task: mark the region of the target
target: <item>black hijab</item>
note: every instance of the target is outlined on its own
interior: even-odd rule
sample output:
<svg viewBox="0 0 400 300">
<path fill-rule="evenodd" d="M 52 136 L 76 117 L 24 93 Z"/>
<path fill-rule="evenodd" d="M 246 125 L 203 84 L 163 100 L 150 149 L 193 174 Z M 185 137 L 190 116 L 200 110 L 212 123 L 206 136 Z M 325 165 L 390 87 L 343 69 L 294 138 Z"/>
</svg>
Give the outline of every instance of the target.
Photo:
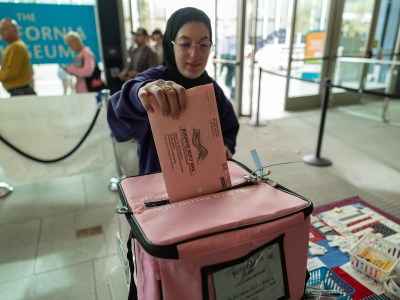
<svg viewBox="0 0 400 300">
<path fill-rule="evenodd" d="M 187 7 L 175 11 L 168 20 L 163 38 L 163 46 L 164 64 L 167 68 L 164 75 L 164 79 L 173 81 L 181 85 L 187 89 L 196 86 L 212 82 L 206 71 L 197 79 L 189 79 L 181 75 L 177 67 L 174 52 L 172 41 L 174 40 L 179 29 L 185 24 L 192 21 L 204 23 L 209 31 L 211 43 L 212 41 L 212 31 L 210 19 L 208 17 L 203 11 L 192 7 Z"/>
</svg>

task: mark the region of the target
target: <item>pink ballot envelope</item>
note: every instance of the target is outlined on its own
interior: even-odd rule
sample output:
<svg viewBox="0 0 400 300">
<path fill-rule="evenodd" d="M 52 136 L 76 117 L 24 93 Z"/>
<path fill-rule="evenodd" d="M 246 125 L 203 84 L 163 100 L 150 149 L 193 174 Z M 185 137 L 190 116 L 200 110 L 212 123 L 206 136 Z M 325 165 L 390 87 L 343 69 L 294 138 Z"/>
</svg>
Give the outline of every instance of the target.
<svg viewBox="0 0 400 300">
<path fill-rule="evenodd" d="M 155 112 L 148 114 L 163 175 L 168 195 L 171 202 L 177 201 L 201 195 L 212 193 L 231 186 L 231 181 L 225 151 L 213 84 L 207 84 L 186 90 L 187 98 L 187 107 L 177 120 L 163 115 L 155 98 L 151 99 Z"/>
</svg>

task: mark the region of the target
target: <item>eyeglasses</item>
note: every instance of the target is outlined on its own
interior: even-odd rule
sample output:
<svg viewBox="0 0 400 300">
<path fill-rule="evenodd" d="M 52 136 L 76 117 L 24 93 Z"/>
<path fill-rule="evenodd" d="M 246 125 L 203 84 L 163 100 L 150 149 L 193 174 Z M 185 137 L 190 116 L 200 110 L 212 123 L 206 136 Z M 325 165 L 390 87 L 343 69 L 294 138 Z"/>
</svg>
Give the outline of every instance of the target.
<svg viewBox="0 0 400 300">
<path fill-rule="evenodd" d="M 209 54 L 215 47 L 214 43 L 208 42 L 202 42 L 197 44 L 192 42 L 184 42 L 182 41 L 178 42 L 170 41 L 173 45 L 178 47 L 178 48 L 182 53 L 187 54 L 191 53 L 192 50 L 193 52 L 194 47 L 198 47 L 197 48 L 201 54 Z"/>
</svg>

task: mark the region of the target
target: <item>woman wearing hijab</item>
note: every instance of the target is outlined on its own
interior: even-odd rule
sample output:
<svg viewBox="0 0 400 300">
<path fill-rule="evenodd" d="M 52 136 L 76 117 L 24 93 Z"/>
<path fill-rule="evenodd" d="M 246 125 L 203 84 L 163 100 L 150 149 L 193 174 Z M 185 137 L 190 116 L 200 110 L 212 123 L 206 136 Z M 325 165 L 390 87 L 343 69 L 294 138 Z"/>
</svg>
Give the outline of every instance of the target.
<svg viewBox="0 0 400 300">
<path fill-rule="evenodd" d="M 164 115 L 177 119 L 184 111 L 188 100 L 185 90 L 196 86 L 213 83 L 216 97 L 224 144 L 225 144 L 227 158 L 231 157 L 235 150 L 236 138 L 239 128 L 239 124 L 231 104 L 218 85 L 207 73 L 205 69 L 209 55 L 213 48 L 212 39 L 212 32 L 210 20 L 204 12 L 195 8 L 187 7 L 178 10 L 168 19 L 163 41 L 164 64 L 147 70 L 139 74 L 132 80 L 125 83 L 120 91 L 114 94 L 109 100 L 107 119 L 112 132 L 117 141 L 122 142 L 134 139 L 138 144 L 139 166 L 139 175 L 161 171 L 160 165 L 147 113 L 154 112 L 149 100 L 150 94 L 156 98 Z"/>
</svg>

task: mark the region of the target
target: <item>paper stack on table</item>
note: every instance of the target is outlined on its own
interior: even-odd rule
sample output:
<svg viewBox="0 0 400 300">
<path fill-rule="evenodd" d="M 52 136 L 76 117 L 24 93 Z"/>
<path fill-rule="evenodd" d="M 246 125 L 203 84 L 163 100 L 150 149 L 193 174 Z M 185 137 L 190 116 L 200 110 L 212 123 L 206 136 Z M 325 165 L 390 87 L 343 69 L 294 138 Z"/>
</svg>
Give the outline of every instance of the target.
<svg viewBox="0 0 400 300">
<path fill-rule="evenodd" d="M 148 114 L 166 187 L 169 198 L 171 202 L 211 193 L 231 186 L 231 182 L 227 162 L 213 84 L 207 84 L 186 90 L 187 96 L 187 105 L 184 111 L 177 120 L 163 115 L 155 98 L 151 99 L 155 112 Z"/>
</svg>

